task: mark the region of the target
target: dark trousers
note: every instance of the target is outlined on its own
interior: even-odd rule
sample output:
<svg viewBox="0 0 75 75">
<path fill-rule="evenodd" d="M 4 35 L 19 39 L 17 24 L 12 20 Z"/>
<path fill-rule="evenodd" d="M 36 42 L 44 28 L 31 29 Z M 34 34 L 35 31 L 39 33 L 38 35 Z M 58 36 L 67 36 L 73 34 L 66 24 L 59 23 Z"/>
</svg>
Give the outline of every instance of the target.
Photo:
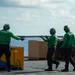
<svg viewBox="0 0 75 75">
<path fill-rule="evenodd" d="M 0 44 L 0 59 L 4 53 L 6 57 L 8 70 L 10 70 L 10 66 L 11 68 L 10 63 L 10 55 L 11 57 L 10 47 L 7 43 L 6 45 L 4 44 Z"/>
<path fill-rule="evenodd" d="M 49 69 L 52 70 L 52 63 L 55 64 L 59 63 L 58 62 L 58 61 L 52 59 L 55 49 L 56 48 L 48 48 L 47 57 L 47 64 Z"/>
<path fill-rule="evenodd" d="M 69 61 L 75 68 L 75 62 L 72 60 L 71 55 L 73 47 L 69 47 L 71 48 L 65 48 L 64 53 L 64 57 L 65 65 L 65 69 L 67 69 L 68 71 L 69 65 Z"/>
</svg>

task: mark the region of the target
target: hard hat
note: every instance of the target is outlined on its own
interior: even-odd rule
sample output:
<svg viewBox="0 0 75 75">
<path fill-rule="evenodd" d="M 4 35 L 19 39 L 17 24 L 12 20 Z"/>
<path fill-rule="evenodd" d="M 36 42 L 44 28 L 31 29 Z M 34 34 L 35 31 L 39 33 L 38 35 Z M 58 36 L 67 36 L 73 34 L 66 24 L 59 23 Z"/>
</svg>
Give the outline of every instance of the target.
<svg viewBox="0 0 75 75">
<path fill-rule="evenodd" d="M 64 30 L 65 32 L 69 32 L 70 30 L 70 28 L 66 25 L 65 27 L 64 25 Z"/>
<path fill-rule="evenodd" d="M 9 24 L 5 24 L 3 27 L 4 29 L 9 30 L 10 29 L 10 25 Z"/>
<path fill-rule="evenodd" d="M 50 34 L 52 35 L 56 33 L 56 30 L 53 28 L 50 29 Z"/>
</svg>

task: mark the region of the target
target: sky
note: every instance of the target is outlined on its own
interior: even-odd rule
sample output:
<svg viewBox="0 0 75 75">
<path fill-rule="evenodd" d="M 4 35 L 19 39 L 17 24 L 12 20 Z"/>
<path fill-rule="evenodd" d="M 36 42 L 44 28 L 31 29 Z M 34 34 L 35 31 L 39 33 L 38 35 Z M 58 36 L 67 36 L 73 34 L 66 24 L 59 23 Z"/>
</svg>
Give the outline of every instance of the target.
<svg viewBox="0 0 75 75">
<path fill-rule="evenodd" d="M 10 29 L 14 34 L 23 36 L 30 35 L 28 36 L 33 35 L 49 35 L 49 32 L 50 28 L 54 28 L 56 29 L 56 33 L 59 37 L 60 36 L 64 35 L 65 31 L 64 33 L 63 27 L 66 25 L 68 25 L 73 33 L 75 34 L 75 0 L 0 0 L 0 29 L 2 29 L 3 25 L 7 23 L 8 25 L 9 23 L 11 28 Z"/>
</svg>

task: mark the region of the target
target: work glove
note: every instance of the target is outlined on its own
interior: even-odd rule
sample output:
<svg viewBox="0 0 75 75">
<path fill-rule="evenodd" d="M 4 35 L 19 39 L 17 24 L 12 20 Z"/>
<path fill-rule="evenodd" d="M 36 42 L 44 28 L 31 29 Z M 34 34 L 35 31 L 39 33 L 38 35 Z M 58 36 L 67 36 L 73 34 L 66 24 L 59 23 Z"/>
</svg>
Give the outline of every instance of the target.
<svg viewBox="0 0 75 75">
<path fill-rule="evenodd" d="M 46 36 L 44 37 L 48 39 L 48 36 Z"/>
<path fill-rule="evenodd" d="M 43 38 L 43 36 L 40 36 L 40 38 Z"/>
<path fill-rule="evenodd" d="M 21 37 L 21 40 L 24 41 L 25 40 L 24 37 Z"/>
</svg>

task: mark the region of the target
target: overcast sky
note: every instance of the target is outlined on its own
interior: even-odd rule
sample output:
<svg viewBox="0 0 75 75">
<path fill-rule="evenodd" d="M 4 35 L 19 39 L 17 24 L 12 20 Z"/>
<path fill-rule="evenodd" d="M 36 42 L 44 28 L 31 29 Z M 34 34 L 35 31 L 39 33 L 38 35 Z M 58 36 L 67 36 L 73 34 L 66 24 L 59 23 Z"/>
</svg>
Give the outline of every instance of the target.
<svg viewBox="0 0 75 75">
<path fill-rule="evenodd" d="M 75 33 L 75 0 L 0 0 L 0 29 L 2 29 L 3 25 L 6 23 L 10 24 L 11 28 L 10 30 L 17 35 L 49 35 L 49 32 L 50 28 L 55 28 L 57 33 L 57 35 L 64 35 L 64 33 L 63 29 L 64 25 L 68 25 L 71 29 L 71 31 Z"/>
</svg>

